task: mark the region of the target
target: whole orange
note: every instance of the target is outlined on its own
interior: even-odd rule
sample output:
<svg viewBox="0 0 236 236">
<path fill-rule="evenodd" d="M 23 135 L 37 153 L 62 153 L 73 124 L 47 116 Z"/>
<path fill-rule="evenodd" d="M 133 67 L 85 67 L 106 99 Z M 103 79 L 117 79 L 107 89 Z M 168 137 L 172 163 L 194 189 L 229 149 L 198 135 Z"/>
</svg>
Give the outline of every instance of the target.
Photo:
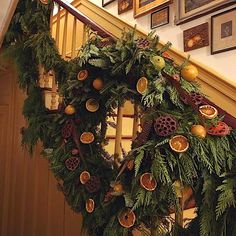
<svg viewBox="0 0 236 236">
<path fill-rule="evenodd" d="M 104 86 L 103 80 L 101 78 L 97 78 L 93 81 L 93 85 L 94 89 L 99 90 L 101 90 Z"/>
<path fill-rule="evenodd" d="M 198 75 L 198 70 L 195 66 L 190 64 L 190 65 L 185 66 L 181 71 L 181 76 L 186 80 L 190 82 L 191 82 L 195 81 Z"/>
<path fill-rule="evenodd" d="M 118 183 L 116 184 L 115 184 L 113 188 L 114 192 L 123 192 L 123 188 L 122 184 Z"/>
<path fill-rule="evenodd" d="M 73 115 L 75 113 L 75 109 L 73 105 L 67 105 L 65 109 L 66 110 L 64 110 L 67 115 Z"/>
<path fill-rule="evenodd" d="M 204 126 L 200 125 L 193 125 L 191 128 L 191 133 L 195 136 L 203 139 L 204 138 L 206 137 L 207 132 Z"/>
</svg>

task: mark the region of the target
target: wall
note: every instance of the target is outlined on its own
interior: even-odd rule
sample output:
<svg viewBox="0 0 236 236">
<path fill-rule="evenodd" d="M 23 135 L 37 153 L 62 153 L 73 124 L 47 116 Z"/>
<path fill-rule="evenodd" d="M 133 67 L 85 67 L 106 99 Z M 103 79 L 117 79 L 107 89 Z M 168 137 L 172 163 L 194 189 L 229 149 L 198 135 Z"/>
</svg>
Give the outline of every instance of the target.
<svg viewBox="0 0 236 236">
<path fill-rule="evenodd" d="M 232 50 L 227 52 L 221 53 L 214 55 L 210 55 L 210 46 L 195 50 L 188 52 L 192 57 L 202 63 L 205 63 L 208 67 L 212 68 L 219 73 L 223 75 L 231 82 L 236 83 L 236 77 L 235 79 L 236 71 L 236 50 Z M 210 22 L 210 16 L 220 12 L 220 11 L 214 13 L 209 15 L 204 16 L 200 18 L 178 26 L 174 24 L 175 11 L 176 7 L 175 0 L 174 3 L 170 5 L 170 24 L 160 27 L 156 29 L 156 33 L 159 35 L 161 40 L 165 42 L 170 41 L 172 42 L 174 48 L 178 49 L 183 51 L 183 30 L 193 27 L 206 22 Z M 147 34 L 150 30 L 150 14 L 134 19 L 132 10 L 128 12 L 118 15 L 118 11 L 117 0 L 103 8 L 105 9 L 114 15 L 133 25 L 137 24 L 137 27 L 147 32 Z M 100 7 L 102 6 L 102 0 L 89 0 Z M 234 8 L 232 6 L 228 8 Z"/>
<path fill-rule="evenodd" d="M 21 136 L 20 131 L 21 127 L 25 126 L 25 121 L 22 115 L 22 107 L 25 96 L 18 88 L 16 72 L 11 65 L 4 70 L 0 68 L 0 86 L 1 90 L 0 97 L 0 236 L 76 236 L 81 235 L 81 216 L 74 213 L 66 203 L 63 194 L 57 190 L 57 181 L 54 177 L 49 169 L 48 161 L 40 156 L 41 149 L 38 145 L 32 158 L 21 146 Z"/>
</svg>

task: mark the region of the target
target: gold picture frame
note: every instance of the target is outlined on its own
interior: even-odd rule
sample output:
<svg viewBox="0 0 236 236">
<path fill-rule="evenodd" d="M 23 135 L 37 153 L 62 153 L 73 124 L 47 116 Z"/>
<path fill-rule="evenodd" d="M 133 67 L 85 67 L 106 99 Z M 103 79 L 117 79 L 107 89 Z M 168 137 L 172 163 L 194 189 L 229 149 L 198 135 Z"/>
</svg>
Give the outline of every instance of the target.
<svg viewBox="0 0 236 236">
<path fill-rule="evenodd" d="M 208 0 L 194 0 L 196 1 L 190 0 L 176 0 L 176 17 L 175 24 L 178 25 L 182 24 L 201 17 L 205 15 L 229 6 L 233 4 L 235 4 L 235 0 L 216 0 L 212 1 Z"/>
<path fill-rule="evenodd" d="M 134 0 L 134 18 L 137 18 L 141 16 L 149 13 L 159 8 L 165 7 L 173 2 L 173 0 Z"/>
</svg>

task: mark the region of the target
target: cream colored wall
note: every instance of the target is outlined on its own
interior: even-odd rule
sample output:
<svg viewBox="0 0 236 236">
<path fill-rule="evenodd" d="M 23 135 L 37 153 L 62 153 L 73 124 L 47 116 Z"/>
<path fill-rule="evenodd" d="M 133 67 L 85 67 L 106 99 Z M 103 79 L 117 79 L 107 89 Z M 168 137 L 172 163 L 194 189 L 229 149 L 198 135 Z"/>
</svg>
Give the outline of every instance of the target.
<svg viewBox="0 0 236 236">
<path fill-rule="evenodd" d="M 219 73 L 225 76 L 229 82 L 236 82 L 236 77 L 235 79 L 236 71 L 236 50 L 232 50 L 227 52 L 221 53 L 215 55 L 211 55 L 210 50 L 210 46 L 194 50 L 189 52 L 192 58 L 200 62 L 213 69 Z M 183 52 L 183 30 L 193 27 L 206 22 L 210 22 L 211 16 L 221 11 L 215 12 L 214 13 L 189 22 L 179 26 L 174 25 L 174 21 L 176 5 L 176 0 L 171 6 L 170 4 L 170 22 L 168 25 L 157 28 L 156 29 L 157 34 L 160 36 L 161 40 L 165 42 L 170 41 L 172 42 L 174 48 L 178 49 Z M 105 9 L 114 15 L 120 18 L 133 25 L 137 24 L 138 28 L 147 32 L 147 34 L 150 30 L 150 14 L 136 19 L 133 18 L 133 12 L 132 10 L 128 12 L 118 15 L 117 4 L 118 0 L 113 2 L 104 8 Z M 100 7 L 102 6 L 102 0 L 89 0 Z M 231 8 L 236 6 L 232 6 Z"/>
</svg>

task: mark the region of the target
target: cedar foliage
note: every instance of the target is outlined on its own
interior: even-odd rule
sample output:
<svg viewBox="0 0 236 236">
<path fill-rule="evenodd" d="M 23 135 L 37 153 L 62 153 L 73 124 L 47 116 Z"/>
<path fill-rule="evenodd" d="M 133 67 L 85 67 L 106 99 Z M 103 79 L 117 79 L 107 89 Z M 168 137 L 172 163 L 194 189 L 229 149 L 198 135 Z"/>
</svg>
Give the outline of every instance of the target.
<svg viewBox="0 0 236 236">
<path fill-rule="evenodd" d="M 122 209 L 128 207 L 133 209 L 136 215 L 135 227 L 143 228 L 144 235 L 150 228 L 152 235 L 225 236 L 235 236 L 236 230 L 234 220 L 236 216 L 235 205 L 236 176 L 235 169 L 236 147 L 236 133 L 234 129 L 227 137 L 213 137 L 209 135 L 204 139 L 200 139 L 192 135 L 190 131 L 191 126 L 202 122 L 196 111 L 190 106 L 181 101 L 181 95 L 168 79 L 150 63 L 150 58 L 154 55 L 161 55 L 171 46 L 169 42 L 162 48 L 157 47 L 159 39 L 154 33 L 150 33 L 145 40 L 149 42 L 149 47 L 145 48 L 137 46 L 139 41 L 135 34 L 135 30 L 128 32 L 124 32 L 121 38 L 115 42 L 104 47 L 100 47 L 102 40 L 99 36 L 91 37 L 85 45 L 80 50 L 79 57 L 68 62 L 61 59 L 49 30 L 49 20 L 52 3 L 46 6 L 35 0 L 25 0 L 19 2 L 10 27 L 5 39 L 6 55 L 11 56 L 17 65 L 20 88 L 28 90 L 28 96 L 24 103 L 23 113 L 28 122 L 28 127 L 23 130 L 22 143 L 32 152 L 38 141 L 42 141 L 44 147 L 43 154 L 50 161 L 50 167 L 54 174 L 60 181 L 59 188 L 65 196 L 68 203 L 75 212 L 82 212 L 84 227 L 90 235 L 129 235 L 132 231 L 121 226 L 116 218 Z M 144 113 L 148 113 L 148 118 L 153 119 L 166 114 L 174 116 L 178 121 L 178 128 L 176 134 L 183 134 L 189 139 L 190 147 L 186 153 L 179 154 L 171 150 L 168 143 L 171 137 L 161 137 L 155 134 L 154 128 L 151 130 L 148 142 L 139 147 L 134 146 L 127 156 L 127 160 L 134 160 L 135 166 L 134 171 L 125 171 L 119 178 L 124 187 L 125 194 L 112 197 L 110 201 L 104 203 L 104 198 L 110 188 L 111 181 L 115 181 L 119 170 L 113 168 L 112 157 L 108 157 L 101 144 L 105 142 L 104 136 L 106 125 L 98 126 L 106 123 L 106 116 L 110 115 L 116 107 L 127 99 L 136 102 L 141 106 Z M 37 87 L 38 81 L 38 65 L 43 65 L 46 70 L 54 69 L 60 90 L 64 97 L 64 105 L 73 104 L 77 112 L 76 116 L 68 117 L 63 111 L 56 114 L 49 114 L 43 105 L 41 90 Z M 65 161 L 71 157 L 71 150 L 76 147 L 73 138 L 69 138 L 65 143 L 61 136 L 61 130 L 68 120 L 78 118 L 82 121 L 75 127 L 78 134 L 87 131 L 94 132 L 96 141 L 89 145 L 82 145 L 81 150 L 85 157 L 75 171 L 69 171 L 65 165 Z M 192 186 L 197 206 L 197 217 L 185 228 L 180 228 L 168 217 L 170 209 L 178 212 L 180 208 L 176 188 L 173 183 L 178 180 L 185 186 Z M 80 173 L 85 170 L 89 170 L 90 174 L 101 178 L 101 188 L 98 193 L 90 194 L 81 184 L 79 180 Z M 159 184 L 153 192 L 146 190 L 140 186 L 139 177 L 146 172 L 150 172 Z M 166 58 L 164 71 L 171 76 L 180 73 L 181 68 L 188 62 L 184 62 L 182 66 L 175 65 L 172 60 Z M 142 96 L 138 94 L 135 88 L 137 81 L 141 76 L 147 76 L 149 83 L 148 88 Z M 100 104 L 99 112 L 92 114 L 85 109 L 85 101 L 93 96 Z M 199 92 L 199 87 L 197 83 L 189 83 L 180 77 L 180 84 L 182 89 L 187 92 Z M 91 86 L 92 81 L 99 76 L 103 78 L 105 86 L 100 92 L 94 90 Z M 85 203 L 88 198 L 94 198 L 96 208 L 91 215 L 85 210 Z M 89 70 L 89 78 L 82 82 L 77 80 L 77 73 L 83 69 Z M 210 125 L 217 121 L 205 122 Z"/>
</svg>

